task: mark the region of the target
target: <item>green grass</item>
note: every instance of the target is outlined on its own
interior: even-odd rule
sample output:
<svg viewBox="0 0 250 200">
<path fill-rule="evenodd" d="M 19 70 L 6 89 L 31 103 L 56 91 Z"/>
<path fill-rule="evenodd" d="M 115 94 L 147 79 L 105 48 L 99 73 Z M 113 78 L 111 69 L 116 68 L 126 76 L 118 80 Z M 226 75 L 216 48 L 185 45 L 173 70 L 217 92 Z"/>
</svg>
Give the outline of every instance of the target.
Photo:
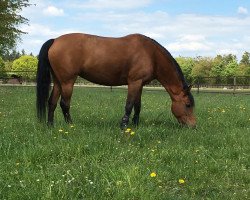
<svg viewBox="0 0 250 200">
<path fill-rule="evenodd" d="M 38 123 L 35 117 L 35 92 L 33 87 L 0 87 L 0 199 L 127 199 L 155 200 L 164 199 L 250 199 L 250 110 L 249 95 L 227 95 L 205 94 L 195 95 L 198 124 L 197 129 L 182 128 L 177 123 L 170 111 L 171 102 L 167 94 L 163 91 L 143 92 L 141 120 L 139 128 L 131 127 L 135 134 L 131 135 L 120 132 L 119 125 L 123 112 L 126 95 L 126 90 L 117 89 L 112 92 L 108 89 L 102 88 L 74 88 L 71 111 L 74 122 L 74 127 L 65 124 L 59 106 L 56 111 L 55 127 L 50 129 Z M 157 177 L 149 177 L 152 172 L 156 173 Z M 184 179 L 184 184 L 179 184 L 179 179 Z"/>
</svg>

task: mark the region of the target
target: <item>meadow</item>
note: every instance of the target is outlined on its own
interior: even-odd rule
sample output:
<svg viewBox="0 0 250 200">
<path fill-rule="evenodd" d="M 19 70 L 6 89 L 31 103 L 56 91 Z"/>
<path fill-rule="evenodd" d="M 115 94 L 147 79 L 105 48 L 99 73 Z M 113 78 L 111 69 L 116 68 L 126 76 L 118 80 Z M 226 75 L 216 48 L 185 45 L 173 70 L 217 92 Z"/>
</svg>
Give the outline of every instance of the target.
<svg viewBox="0 0 250 200">
<path fill-rule="evenodd" d="M 194 94 L 196 102 L 196 113 L 198 124 L 196 129 L 182 128 L 170 112 L 171 101 L 167 93 L 160 91 L 143 91 L 141 119 L 139 127 L 130 126 L 131 131 L 122 132 L 119 127 L 119 123 L 124 111 L 126 95 L 126 89 L 114 89 L 112 93 L 108 88 L 89 88 L 75 87 L 71 105 L 71 111 L 74 124 L 68 125 L 64 123 L 63 117 L 59 106 L 57 107 L 55 117 L 55 125 L 52 129 L 37 122 L 35 108 L 35 87 L 0 87 L 0 199 L 91 199 L 95 200 L 112 199 L 156 200 L 173 199 L 250 199 L 250 103 L 248 95 L 209 94 Z"/>
</svg>

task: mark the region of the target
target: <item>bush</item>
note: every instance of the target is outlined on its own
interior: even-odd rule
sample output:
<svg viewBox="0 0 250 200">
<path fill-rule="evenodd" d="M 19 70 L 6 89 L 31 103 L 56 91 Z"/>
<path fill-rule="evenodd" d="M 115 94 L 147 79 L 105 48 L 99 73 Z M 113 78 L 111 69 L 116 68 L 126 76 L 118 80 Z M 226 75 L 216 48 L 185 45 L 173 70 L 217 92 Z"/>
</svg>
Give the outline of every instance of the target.
<svg viewBox="0 0 250 200">
<path fill-rule="evenodd" d="M 12 70 L 14 74 L 21 76 L 26 79 L 30 80 L 34 80 L 36 75 L 35 72 L 37 70 L 38 60 L 36 57 L 27 55 L 25 55 L 15 60 L 14 61 L 12 66 Z"/>
</svg>

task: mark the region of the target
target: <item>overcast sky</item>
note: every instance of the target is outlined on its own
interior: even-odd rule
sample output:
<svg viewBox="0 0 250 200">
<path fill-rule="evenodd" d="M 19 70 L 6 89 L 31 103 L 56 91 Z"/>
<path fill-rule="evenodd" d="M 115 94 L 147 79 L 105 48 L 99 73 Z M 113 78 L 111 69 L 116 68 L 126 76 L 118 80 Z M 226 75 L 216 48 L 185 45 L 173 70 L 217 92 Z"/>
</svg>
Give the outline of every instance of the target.
<svg viewBox="0 0 250 200">
<path fill-rule="evenodd" d="M 59 1 L 51 0 L 30 0 L 34 5 L 24 9 L 21 14 L 30 20 L 29 25 L 25 25 L 20 28 L 28 33 L 22 37 L 22 42 L 17 49 L 24 49 L 28 53 L 38 54 L 41 46 L 46 40 L 71 32 L 80 32 L 105 36 L 118 37 L 133 33 L 139 33 L 144 34 L 155 39 L 165 47 L 175 56 L 214 56 L 218 54 L 225 54 L 232 53 L 240 57 L 244 51 L 250 52 L 250 0 L 209 0 L 205 1 L 201 0 L 81 0 L 63 0 Z"/>
</svg>

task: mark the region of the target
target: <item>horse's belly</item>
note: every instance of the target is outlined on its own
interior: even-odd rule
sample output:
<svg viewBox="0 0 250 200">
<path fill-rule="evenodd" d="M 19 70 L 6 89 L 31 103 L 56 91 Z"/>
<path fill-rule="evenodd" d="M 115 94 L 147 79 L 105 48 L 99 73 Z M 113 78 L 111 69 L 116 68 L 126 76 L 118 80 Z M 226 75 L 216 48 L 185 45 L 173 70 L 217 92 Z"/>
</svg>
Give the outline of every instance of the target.
<svg viewBox="0 0 250 200">
<path fill-rule="evenodd" d="M 113 86 L 127 85 L 127 75 L 122 73 L 119 73 L 119 71 L 109 70 L 111 69 L 105 69 L 93 68 L 90 70 L 83 70 L 80 74 L 81 77 L 91 82 L 102 85 Z"/>
</svg>

